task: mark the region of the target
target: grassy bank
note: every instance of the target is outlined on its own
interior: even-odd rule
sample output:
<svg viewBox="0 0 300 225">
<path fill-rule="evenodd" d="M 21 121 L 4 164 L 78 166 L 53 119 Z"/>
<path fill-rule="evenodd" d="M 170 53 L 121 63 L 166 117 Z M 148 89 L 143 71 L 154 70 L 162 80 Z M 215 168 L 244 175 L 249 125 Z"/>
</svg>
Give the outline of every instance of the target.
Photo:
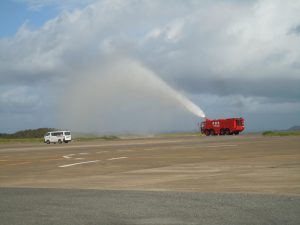
<svg viewBox="0 0 300 225">
<path fill-rule="evenodd" d="M 159 134 L 155 135 L 155 137 L 168 138 L 177 137 L 192 136 L 201 136 L 201 133 L 199 132 L 178 132 L 180 133 L 175 133 Z"/>
<path fill-rule="evenodd" d="M 0 140 L 0 144 L 18 143 L 39 143 L 44 142 L 44 139 L 42 138 L 9 138 L 1 137 Z"/>
<path fill-rule="evenodd" d="M 265 136 L 300 136 L 300 131 L 264 131 L 266 132 L 261 133 Z"/>
<path fill-rule="evenodd" d="M 5 144 L 22 143 L 44 143 L 44 139 L 42 138 L 14 138 L 0 137 L 0 144 Z M 98 137 L 79 137 L 73 138 L 73 141 L 77 142 L 90 141 L 96 141 L 103 140 L 101 141 L 112 140 L 119 140 L 120 138 L 116 136 L 100 136 Z"/>
<path fill-rule="evenodd" d="M 105 140 L 117 140 L 121 139 L 119 137 L 110 135 L 111 136 L 100 136 L 84 137 L 78 137 L 72 139 L 75 141 L 90 141 Z"/>
</svg>

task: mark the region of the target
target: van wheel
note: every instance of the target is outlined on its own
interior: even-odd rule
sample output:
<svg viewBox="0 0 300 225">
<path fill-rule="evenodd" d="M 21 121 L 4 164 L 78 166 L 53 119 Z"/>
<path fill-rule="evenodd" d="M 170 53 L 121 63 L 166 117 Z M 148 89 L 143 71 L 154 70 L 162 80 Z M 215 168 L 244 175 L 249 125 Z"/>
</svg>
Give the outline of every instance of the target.
<svg viewBox="0 0 300 225">
<path fill-rule="evenodd" d="M 48 140 L 45 142 L 48 144 L 50 144 L 50 141 Z"/>
<path fill-rule="evenodd" d="M 60 138 L 58 141 L 59 144 L 62 144 L 62 140 Z"/>
</svg>

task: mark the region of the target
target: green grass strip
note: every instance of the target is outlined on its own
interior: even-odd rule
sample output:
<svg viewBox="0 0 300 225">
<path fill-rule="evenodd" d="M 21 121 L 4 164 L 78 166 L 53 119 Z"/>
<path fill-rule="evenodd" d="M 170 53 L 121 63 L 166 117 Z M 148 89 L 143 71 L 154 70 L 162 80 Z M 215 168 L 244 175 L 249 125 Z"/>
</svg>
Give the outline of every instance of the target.
<svg viewBox="0 0 300 225">
<path fill-rule="evenodd" d="M 266 132 L 261 133 L 265 136 L 300 136 L 300 131 L 264 131 Z"/>
</svg>

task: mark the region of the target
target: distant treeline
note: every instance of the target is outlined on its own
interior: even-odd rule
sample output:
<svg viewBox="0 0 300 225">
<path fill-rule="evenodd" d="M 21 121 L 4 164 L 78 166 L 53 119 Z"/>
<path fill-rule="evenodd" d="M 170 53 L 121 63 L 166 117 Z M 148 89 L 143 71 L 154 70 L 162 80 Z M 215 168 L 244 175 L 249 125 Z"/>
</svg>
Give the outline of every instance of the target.
<svg viewBox="0 0 300 225">
<path fill-rule="evenodd" d="M 37 129 L 30 129 L 18 131 L 12 134 L 0 133 L 0 138 L 42 138 L 47 132 L 57 130 L 53 128 L 39 128 Z"/>
<path fill-rule="evenodd" d="M 300 131 L 300 126 L 298 125 L 296 126 L 294 126 L 288 129 L 288 131 Z"/>
</svg>

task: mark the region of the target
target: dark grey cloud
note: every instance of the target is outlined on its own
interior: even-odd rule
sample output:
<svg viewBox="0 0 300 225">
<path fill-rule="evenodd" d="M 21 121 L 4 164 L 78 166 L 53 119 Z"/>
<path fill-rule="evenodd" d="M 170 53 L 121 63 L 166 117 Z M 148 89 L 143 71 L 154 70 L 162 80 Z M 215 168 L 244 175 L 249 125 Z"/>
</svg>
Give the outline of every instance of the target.
<svg viewBox="0 0 300 225">
<path fill-rule="evenodd" d="M 27 87 L 19 87 L 15 88 L 16 87 L 13 88 L 5 91 L 0 94 L 0 113 L 9 113 L 14 114 L 31 113 L 35 111 L 40 107 L 41 103 L 41 99 L 37 95 L 33 93 L 29 93 L 29 92 Z"/>
<path fill-rule="evenodd" d="M 203 77 L 199 78 L 191 77 L 179 77 L 177 80 L 173 81 L 177 88 L 181 88 L 185 91 L 189 93 L 198 94 L 204 93 L 205 94 L 209 94 L 213 93 L 221 96 L 234 95 L 242 95 L 246 97 L 251 96 L 262 96 L 270 98 L 279 99 L 283 101 L 288 99 L 295 100 L 299 101 L 300 97 L 300 80 L 296 79 L 294 80 L 292 79 L 288 80 L 283 77 L 282 78 L 272 79 L 264 78 L 260 79 L 260 81 L 242 78 L 230 78 L 224 79 L 216 77 L 211 78 L 209 77 Z"/>
<path fill-rule="evenodd" d="M 298 25 L 292 28 L 289 33 L 291 34 L 295 34 L 299 35 L 300 33 L 300 24 L 298 24 Z"/>
</svg>

